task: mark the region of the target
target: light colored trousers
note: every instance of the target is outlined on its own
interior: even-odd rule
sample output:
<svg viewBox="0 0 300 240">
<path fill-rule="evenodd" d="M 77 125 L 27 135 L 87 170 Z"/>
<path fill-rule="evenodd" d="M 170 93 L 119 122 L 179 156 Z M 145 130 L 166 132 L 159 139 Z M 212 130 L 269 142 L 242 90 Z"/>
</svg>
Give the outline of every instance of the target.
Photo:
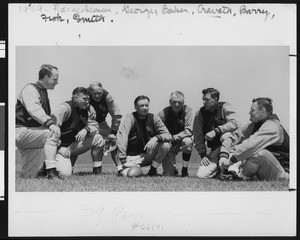
<svg viewBox="0 0 300 240">
<path fill-rule="evenodd" d="M 151 165 L 153 161 L 154 161 L 159 164 L 163 163 L 164 165 L 164 161 L 168 161 L 169 160 L 165 158 L 169 151 L 171 147 L 170 143 L 166 142 L 159 142 L 161 143 L 156 143 L 156 144 L 152 151 L 148 154 L 149 153 L 144 153 L 139 155 L 133 156 L 127 156 L 126 161 L 123 165 L 128 168 L 132 167 L 133 166 L 139 165 L 142 167 Z M 124 169 L 123 173 L 126 177 L 126 171 L 129 169 Z"/>
<path fill-rule="evenodd" d="M 247 159 L 240 162 L 235 163 L 232 167 L 234 168 L 238 168 L 241 173 L 245 176 L 252 177 L 256 177 L 260 180 L 270 180 L 289 179 L 289 174 L 286 172 L 272 153 L 265 149 L 263 149 L 253 156 Z M 200 167 L 198 171 L 197 176 L 201 178 L 209 178 L 213 173 L 217 171 L 218 166 L 216 161 L 218 154 L 218 149 L 214 150 L 216 151 L 211 152 L 213 161 L 210 165 L 206 167 L 204 166 Z"/>
<path fill-rule="evenodd" d="M 284 179 L 288 180 L 289 179 L 289 175 L 283 168 L 279 162 L 271 152 L 265 149 L 263 149 L 253 156 L 243 161 L 242 165 L 241 165 L 240 169 L 243 175 L 248 176 L 250 177 L 255 176 L 260 180 L 273 180 Z"/>
<path fill-rule="evenodd" d="M 67 151 L 70 153 L 67 156 L 62 154 L 66 149 L 65 147 L 60 148 L 57 153 L 56 158 L 56 165 L 57 170 L 61 175 L 66 176 L 71 176 L 72 174 L 72 169 L 71 158 L 75 159 L 80 155 L 95 147 L 96 148 L 103 148 L 104 140 L 103 142 L 103 138 L 100 134 L 96 134 L 94 135 L 89 135 L 83 140 L 85 141 L 78 142 L 74 142 L 67 147 Z"/>
<path fill-rule="evenodd" d="M 220 152 L 225 152 L 229 154 L 230 154 L 231 148 L 234 144 L 238 141 L 239 137 L 237 134 L 229 132 L 223 134 L 220 138 L 222 145 L 209 153 L 208 158 L 211 163 L 207 166 L 203 165 L 199 167 L 199 169 L 197 173 L 197 177 L 202 178 L 208 178 L 212 177 L 214 173 L 216 173 L 219 169 L 218 165 L 219 163 L 219 156 Z"/>
<path fill-rule="evenodd" d="M 164 170 L 163 175 L 168 176 L 173 176 L 174 174 L 175 166 L 174 166 L 176 163 L 176 157 L 177 155 L 180 151 L 187 154 L 191 154 L 193 145 L 193 141 L 191 137 L 185 137 L 187 138 L 183 138 L 181 142 L 171 147 L 170 151 L 169 152 L 166 156 L 166 160 L 161 162 Z"/>
<path fill-rule="evenodd" d="M 99 124 L 98 125 L 100 129 L 100 133 L 104 139 L 108 137 L 108 134 L 109 136 L 111 132 L 111 128 L 109 126 L 106 121 L 104 121 Z"/>
<path fill-rule="evenodd" d="M 44 150 L 44 145 L 58 146 L 59 140 L 53 137 L 51 132 L 48 128 L 44 127 L 16 127 L 16 146 L 21 154 L 22 172 L 22 176 L 31 178 L 36 176 L 38 171 L 40 167 L 43 163 L 45 159 Z"/>
<path fill-rule="evenodd" d="M 111 133 L 111 129 L 108 125 L 106 121 L 104 121 L 99 124 L 98 125 L 100 130 L 100 134 L 103 138 L 105 140 Z M 92 157 L 95 156 L 95 151 L 94 154 L 92 149 L 91 154 L 93 161 L 101 161 L 103 160 L 104 152 L 103 153 L 104 148 L 100 148 L 102 149 L 97 153 L 96 152 L 97 157 L 98 158 L 94 159 L 96 157 Z M 111 153 L 111 157 L 112 157 L 114 162 L 116 161 L 115 158 L 116 160 L 117 151 L 113 151 L 114 149 L 110 151 Z"/>
</svg>

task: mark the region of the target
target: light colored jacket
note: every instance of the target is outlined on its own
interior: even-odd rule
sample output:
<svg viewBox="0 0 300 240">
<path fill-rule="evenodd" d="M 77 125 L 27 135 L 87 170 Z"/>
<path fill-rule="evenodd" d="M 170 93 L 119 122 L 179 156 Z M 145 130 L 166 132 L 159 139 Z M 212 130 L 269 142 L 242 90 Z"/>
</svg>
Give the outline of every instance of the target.
<svg viewBox="0 0 300 240">
<path fill-rule="evenodd" d="M 177 139 L 181 140 L 186 137 L 191 137 L 192 135 L 192 124 L 193 120 L 192 115 L 192 109 L 188 106 L 186 104 L 184 123 L 184 130 L 173 136 L 175 138 L 179 138 Z M 165 124 L 165 115 L 163 110 L 159 112 L 158 115 Z M 176 120 L 175 118 L 174 121 Z"/>
<path fill-rule="evenodd" d="M 117 137 L 117 146 L 119 150 L 118 155 L 120 159 L 125 159 L 127 156 L 126 151 L 127 153 L 128 139 L 128 138 L 130 131 L 134 125 L 135 119 L 133 115 L 134 114 L 127 114 L 121 127 L 118 132 Z M 171 141 L 172 137 L 168 130 L 160 118 L 156 115 L 154 115 L 154 124 L 155 130 L 158 135 L 160 141 Z"/>
<path fill-rule="evenodd" d="M 57 126 L 61 127 L 62 124 L 68 120 L 71 115 L 71 108 L 69 104 L 65 102 L 57 106 L 51 115 L 52 118 L 54 122 Z M 98 125 L 98 123 L 94 120 L 90 118 L 88 118 L 87 127 L 89 128 L 91 136 L 92 135 L 93 135 L 100 132 Z"/>
<path fill-rule="evenodd" d="M 259 129 L 259 130 L 252 134 L 255 123 L 249 123 L 242 127 L 242 131 L 243 137 L 241 143 L 235 146 L 235 150 L 232 156 L 237 161 L 241 161 L 250 157 L 257 153 L 261 150 L 271 145 L 278 146 L 282 144 L 284 140 L 284 132 L 282 128 L 278 119 L 272 118 L 274 119 L 269 119 L 265 121 Z"/>
<path fill-rule="evenodd" d="M 119 128 L 121 123 L 122 115 L 120 110 L 117 104 L 112 95 L 108 92 L 108 93 L 105 100 L 106 100 L 107 105 L 109 113 L 111 117 L 111 129 L 117 132 Z M 95 111 L 92 105 L 90 105 L 91 111 L 94 112 L 96 112 Z"/>
<path fill-rule="evenodd" d="M 221 134 L 223 134 L 227 132 L 235 132 L 235 131 L 239 132 L 240 130 L 240 122 L 239 118 L 237 114 L 233 109 L 231 104 L 229 103 L 224 103 L 221 115 L 224 120 L 226 120 L 226 123 L 217 127 L 221 130 Z M 199 155 L 203 155 L 205 152 L 206 154 L 205 136 L 203 132 L 203 118 L 199 108 L 195 115 L 193 126 L 193 130 L 195 147 L 199 154 Z"/>
<path fill-rule="evenodd" d="M 52 123 L 51 117 L 45 113 L 45 111 L 40 103 L 41 99 L 40 95 L 37 89 L 31 84 L 27 84 L 21 91 L 18 97 L 18 99 L 26 109 L 32 118 L 44 126 L 48 126 L 48 123 Z M 44 86 L 42 82 L 38 80 L 37 84 L 41 85 L 39 86 Z"/>
</svg>

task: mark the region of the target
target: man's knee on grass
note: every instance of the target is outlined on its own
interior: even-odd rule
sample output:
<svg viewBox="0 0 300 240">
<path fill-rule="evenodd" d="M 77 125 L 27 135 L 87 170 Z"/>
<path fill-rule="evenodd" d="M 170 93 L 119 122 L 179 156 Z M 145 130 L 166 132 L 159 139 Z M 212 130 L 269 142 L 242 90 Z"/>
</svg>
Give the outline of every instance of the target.
<svg viewBox="0 0 300 240">
<path fill-rule="evenodd" d="M 245 180 L 249 179 L 257 174 L 261 167 L 258 157 L 257 159 L 256 157 L 254 158 L 255 157 L 247 159 L 242 167 L 242 171 L 237 175 Z"/>
<path fill-rule="evenodd" d="M 56 156 L 56 168 L 59 173 L 64 176 L 71 176 L 72 174 L 72 167 L 70 158 L 63 157 L 62 155 L 58 153 Z"/>
<path fill-rule="evenodd" d="M 217 169 L 217 165 L 216 163 L 212 163 L 207 166 L 203 166 L 205 165 L 200 166 L 197 173 L 197 177 L 200 178 L 212 178 L 216 176 L 218 168 Z"/>
</svg>

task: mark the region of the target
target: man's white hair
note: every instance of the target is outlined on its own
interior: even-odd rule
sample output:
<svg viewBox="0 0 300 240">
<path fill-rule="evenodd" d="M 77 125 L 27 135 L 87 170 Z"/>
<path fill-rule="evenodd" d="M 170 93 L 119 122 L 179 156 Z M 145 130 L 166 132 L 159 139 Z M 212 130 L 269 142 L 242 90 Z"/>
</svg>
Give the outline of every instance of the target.
<svg viewBox="0 0 300 240">
<path fill-rule="evenodd" d="M 175 98 L 179 98 L 183 100 L 184 100 L 184 94 L 183 93 L 179 91 L 174 91 L 176 92 L 172 92 L 170 96 L 170 99 Z"/>
<path fill-rule="evenodd" d="M 102 83 L 95 81 L 91 83 L 90 82 L 89 88 L 91 88 L 95 86 L 101 87 L 102 89 L 102 86 L 103 88 Z"/>
</svg>

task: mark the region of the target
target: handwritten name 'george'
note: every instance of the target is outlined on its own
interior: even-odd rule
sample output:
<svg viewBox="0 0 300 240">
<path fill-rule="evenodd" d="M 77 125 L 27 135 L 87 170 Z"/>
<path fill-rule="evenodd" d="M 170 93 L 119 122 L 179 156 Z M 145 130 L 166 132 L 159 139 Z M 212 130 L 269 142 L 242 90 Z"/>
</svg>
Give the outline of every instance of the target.
<svg viewBox="0 0 300 240">
<path fill-rule="evenodd" d="M 127 14 L 136 14 L 134 15 L 141 14 L 147 14 L 147 17 L 150 18 L 150 16 L 154 14 L 154 15 L 158 15 L 158 13 L 156 9 L 148 8 L 150 9 L 146 8 L 135 8 L 131 7 L 128 5 L 124 5 L 122 11 L 123 12 L 125 12 Z"/>
</svg>

